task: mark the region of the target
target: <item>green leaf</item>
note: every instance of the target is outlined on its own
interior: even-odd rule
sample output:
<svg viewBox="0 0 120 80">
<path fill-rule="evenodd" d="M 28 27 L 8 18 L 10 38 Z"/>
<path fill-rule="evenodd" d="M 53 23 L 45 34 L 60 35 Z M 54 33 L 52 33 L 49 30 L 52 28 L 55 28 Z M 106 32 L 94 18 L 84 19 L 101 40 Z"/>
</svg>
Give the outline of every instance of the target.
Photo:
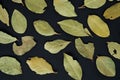
<svg viewBox="0 0 120 80">
<path fill-rule="evenodd" d="M 120 17 L 120 2 L 118 3 L 117 3 L 113 5 L 107 9 L 105 11 L 103 15 L 106 19 L 114 20 L 115 19 Z"/>
<path fill-rule="evenodd" d="M 109 27 L 108 26 L 99 16 L 95 15 L 89 15 L 88 18 L 87 22 L 88 20 L 88 24 L 90 28 L 97 36 L 105 38 L 105 37 L 109 37 L 110 33 Z"/>
<path fill-rule="evenodd" d="M 89 28 L 84 28 L 84 30 L 89 36 L 93 37 L 89 30 L 87 29 Z"/>
<path fill-rule="evenodd" d="M 57 34 L 52 27 L 47 21 L 41 20 L 37 20 L 33 22 L 35 30 L 40 34 L 46 36 L 51 36 Z"/>
<path fill-rule="evenodd" d="M 53 54 L 56 54 L 62 50 L 66 47 L 67 47 L 67 45 L 71 42 L 69 41 L 62 40 L 60 39 L 56 39 L 58 40 L 48 41 L 46 42 L 44 46 L 44 48 L 48 51 Z"/>
<path fill-rule="evenodd" d="M 35 47 L 36 43 L 34 40 L 35 39 L 31 36 L 25 36 L 23 37 L 22 38 L 22 45 L 21 46 L 17 46 L 17 44 L 15 42 L 13 45 L 13 50 L 15 54 L 20 56 L 23 55 L 29 51 L 34 47 Z"/>
<path fill-rule="evenodd" d="M 106 2 L 106 0 L 84 0 L 84 5 L 89 8 L 94 9 L 96 9 L 102 7 Z"/>
<path fill-rule="evenodd" d="M 3 56 L 4 57 L 0 57 L 0 71 L 6 74 L 11 75 L 17 75 L 22 74 L 22 71 L 20 63 L 14 58 L 13 57 Z"/>
<path fill-rule="evenodd" d="M 45 12 L 45 10 L 44 10 L 47 6 L 47 2 L 46 4 L 45 0 L 25 0 L 25 4 L 27 8 L 31 11 L 35 13 L 41 14 Z"/>
<path fill-rule="evenodd" d="M 76 17 L 77 15 L 75 12 L 74 6 L 72 5 L 70 1 L 66 0 L 54 0 L 53 3 L 54 6 L 56 11 L 61 15 L 67 17 Z"/>
<path fill-rule="evenodd" d="M 70 56 L 64 53 L 64 66 L 65 70 L 69 73 L 67 74 L 70 75 L 73 79 L 78 80 L 82 80 L 82 70 L 80 65 L 76 60 L 72 60 L 74 59 Z"/>
<path fill-rule="evenodd" d="M 13 28 L 15 32 L 16 32 L 20 34 L 21 34 L 25 32 L 27 28 L 27 21 L 25 17 L 22 13 L 15 9 L 13 12 L 11 22 Z"/>
<path fill-rule="evenodd" d="M 73 36 L 81 37 L 85 36 L 89 36 L 87 32 L 84 30 L 83 25 L 83 24 L 78 22 L 78 21 L 70 19 L 66 19 L 68 20 L 59 21 L 58 23 L 63 31 L 64 31 L 69 34 Z"/>
<path fill-rule="evenodd" d="M 107 0 L 111 2 L 115 0 Z"/>
<path fill-rule="evenodd" d="M 17 3 L 24 5 L 25 4 L 21 1 L 23 0 L 12 0 L 12 2 Z"/>
<path fill-rule="evenodd" d="M 115 64 L 113 60 L 109 57 L 105 56 L 99 56 L 96 60 L 96 65 L 99 72 L 105 76 L 110 77 L 114 77 L 116 74 Z"/>
<path fill-rule="evenodd" d="M 110 54 L 114 57 L 118 59 L 120 59 L 120 44 L 116 42 L 107 42 L 108 49 Z"/>
<path fill-rule="evenodd" d="M 8 35 L 8 34 L 1 31 L 0 32 L 0 43 L 4 44 L 8 44 L 16 41 L 17 39 L 16 38 L 11 36 L 12 35 Z"/>
<path fill-rule="evenodd" d="M 8 26 L 9 26 L 9 15 L 5 8 L 2 8 L 2 5 L 0 3 L 0 21 L 4 23 Z"/>
<path fill-rule="evenodd" d="M 76 38 L 78 39 L 75 39 L 75 46 L 80 55 L 81 55 L 86 58 L 91 59 L 93 59 L 94 51 L 95 47 L 94 49 L 94 44 L 92 43 L 84 44 L 82 40 L 80 38 Z"/>
</svg>

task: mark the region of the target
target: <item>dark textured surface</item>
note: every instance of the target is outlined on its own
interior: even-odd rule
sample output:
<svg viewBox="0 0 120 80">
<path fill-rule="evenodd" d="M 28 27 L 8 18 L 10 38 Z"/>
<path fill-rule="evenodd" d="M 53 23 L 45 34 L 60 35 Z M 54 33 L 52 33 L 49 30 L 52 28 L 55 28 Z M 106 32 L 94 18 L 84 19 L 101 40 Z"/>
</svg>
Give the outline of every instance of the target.
<svg viewBox="0 0 120 80">
<path fill-rule="evenodd" d="M 4 8 L 6 8 L 10 16 L 10 20 L 11 18 L 11 16 L 14 9 L 16 9 L 23 13 L 27 19 L 28 21 L 28 26 L 27 31 L 23 34 L 18 34 L 15 32 L 14 31 L 11 26 L 7 26 L 0 21 L 0 31 L 3 31 L 16 37 L 19 39 L 23 36 L 28 35 L 34 36 L 35 40 L 37 43 L 37 45 L 30 51 L 26 54 L 22 56 L 17 56 L 13 53 L 12 48 L 12 43 L 10 44 L 4 45 L 0 44 L 0 56 L 10 56 L 14 57 L 18 60 L 20 61 L 22 67 L 23 73 L 22 75 L 14 76 L 10 76 L 0 72 L 0 80 L 73 80 L 67 73 L 64 69 L 63 64 L 63 53 L 65 52 L 70 55 L 73 56 L 74 59 L 78 60 L 81 65 L 83 71 L 83 75 L 82 80 L 119 80 L 120 78 L 120 60 L 113 58 L 108 52 L 107 46 L 106 43 L 108 41 L 115 41 L 119 43 L 120 43 L 120 18 L 117 19 L 112 21 L 108 20 L 107 20 L 102 16 L 105 9 L 112 5 L 116 3 L 116 1 L 112 2 L 108 2 L 103 6 L 100 8 L 96 10 L 94 10 L 86 8 L 82 9 L 78 9 L 79 5 L 83 5 L 83 0 L 70 0 L 75 7 L 78 17 L 72 18 L 73 19 L 77 20 L 82 23 L 86 27 L 90 30 L 87 23 L 87 19 L 88 15 L 93 14 L 95 14 L 101 17 L 109 26 L 111 33 L 110 37 L 104 39 L 97 36 L 92 32 L 93 38 L 89 37 L 85 37 L 81 39 L 86 43 L 88 42 L 92 42 L 95 43 L 95 50 L 94 59 L 93 61 L 83 58 L 76 50 L 74 44 L 74 40 L 78 37 L 74 37 L 70 35 L 63 32 L 57 24 L 58 21 L 66 19 L 69 19 L 58 14 L 54 9 L 52 2 L 52 0 L 46 0 L 46 1 L 48 5 L 44 14 L 36 14 L 30 11 L 24 6 L 23 6 L 20 4 L 12 3 L 11 0 L 0 0 L 0 2 Z M 31 71 L 26 63 L 26 61 L 29 57 L 33 57 L 31 56 L 37 56 L 42 57 L 48 61 L 53 67 L 56 72 L 58 72 L 58 74 L 54 74 L 44 75 L 43 76 L 35 74 L 35 73 Z M 101 56 L 99 55 L 105 55 L 110 57 L 115 61 L 117 74 L 116 75 L 116 76 L 112 78 L 106 77 L 99 73 L 97 69 L 96 68 L 95 61 L 97 56 Z M 48 37 L 45 37 L 41 35 L 38 34 L 35 30 L 33 26 L 33 21 L 40 19 L 48 21 L 52 26 L 55 30 L 57 32 L 62 34 L 60 35 Z M 71 44 L 59 53 L 57 55 L 53 55 L 51 54 L 43 48 L 45 42 L 50 40 L 54 40 L 56 39 L 62 39 L 71 41 Z M 18 41 L 19 45 L 21 44 L 21 41 Z"/>
</svg>

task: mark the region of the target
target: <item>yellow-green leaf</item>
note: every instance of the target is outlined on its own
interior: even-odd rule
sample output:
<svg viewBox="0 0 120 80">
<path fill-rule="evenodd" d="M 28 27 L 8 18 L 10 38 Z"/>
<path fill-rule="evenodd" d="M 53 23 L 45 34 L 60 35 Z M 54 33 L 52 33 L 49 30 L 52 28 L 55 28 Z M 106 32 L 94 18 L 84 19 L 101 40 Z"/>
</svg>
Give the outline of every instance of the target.
<svg viewBox="0 0 120 80">
<path fill-rule="evenodd" d="M 36 42 L 35 42 L 33 37 L 31 36 L 26 36 L 22 37 L 22 45 L 21 46 L 17 46 L 17 44 L 15 42 L 13 45 L 13 50 L 15 54 L 20 56 L 23 55 L 32 49 L 36 44 Z"/>
<path fill-rule="evenodd" d="M 41 14 L 45 12 L 45 8 L 47 7 L 47 4 L 45 0 L 25 0 L 25 4 L 27 8 L 31 11 L 35 13 Z"/>
<path fill-rule="evenodd" d="M 40 34 L 46 36 L 51 36 L 57 34 L 52 27 L 47 21 L 41 20 L 37 20 L 33 22 L 35 30 Z"/>
<path fill-rule="evenodd" d="M 94 49 L 94 44 L 93 43 L 89 43 L 87 44 L 83 43 L 83 42 L 80 38 L 76 38 L 78 39 L 75 39 L 75 46 L 80 55 L 81 55 L 86 58 L 91 59 L 93 59 L 94 51 L 95 47 Z"/>
<path fill-rule="evenodd" d="M 44 46 L 44 48 L 48 51 L 53 54 L 56 54 L 62 50 L 66 47 L 67 47 L 67 45 L 71 42 L 69 41 L 62 40 L 60 39 L 56 39 L 58 40 L 48 41 L 46 42 Z"/>
<path fill-rule="evenodd" d="M 20 3 L 20 4 L 24 5 L 22 1 L 23 0 L 12 0 L 12 2 L 16 3 Z"/>
<path fill-rule="evenodd" d="M 84 28 L 85 31 L 88 35 L 92 37 L 92 35 L 88 29 L 89 28 Z"/>
<path fill-rule="evenodd" d="M 45 59 L 37 57 L 33 57 L 29 59 L 26 61 L 26 62 L 32 71 L 36 72 L 36 74 L 45 75 L 46 74 L 55 73 L 52 68 L 52 67 Z"/>
<path fill-rule="evenodd" d="M 111 2 L 115 0 L 107 0 Z"/>
<path fill-rule="evenodd" d="M 99 72 L 105 76 L 110 77 L 114 77 L 116 74 L 115 64 L 113 60 L 109 57 L 105 56 L 99 56 L 96 60 L 96 65 Z"/>
<path fill-rule="evenodd" d="M 56 11 L 61 15 L 67 17 L 76 17 L 77 15 L 75 12 L 74 6 L 73 6 L 71 2 L 67 0 L 53 0 L 53 4 L 55 8 Z"/>
<path fill-rule="evenodd" d="M 82 78 L 82 70 L 80 64 L 76 61 L 78 60 L 72 60 L 74 59 L 70 56 L 64 53 L 64 66 L 65 70 L 69 73 L 67 74 L 70 75 L 73 79 L 77 80 L 81 80 Z"/>
<path fill-rule="evenodd" d="M 4 23 L 8 26 L 9 26 L 9 15 L 5 8 L 2 8 L 2 5 L 0 3 L 0 21 Z"/>
<path fill-rule="evenodd" d="M 85 36 L 89 36 L 87 32 L 84 30 L 83 25 L 83 24 L 78 22 L 78 21 L 70 19 L 66 19 L 68 20 L 59 21 L 58 23 L 60 26 L 62 30 L 71 35 L 74 36 L 80 37 Z"/>
<path fill-rule="evenodd" d="M 27 28 L 27 21 L 25 17 L 22 13 L 15 9 L 13 12 L 11 22 L 13 28 L 15 32 L 20 33 L 21 34 L 25 32 Z"/>
<path fill-rule="evenodd" d="M 89 8 L 94 9 L 96 9 L 102 7 L 106 2 L 106 0 L 84 0 L 84 5 Z"/>
<path fill-rule="evenodd" d="M 11 75 L 17 75 L 22 74 L 22 71 L 20 63 L 19 63 L 15 58 L 7 56 L 2 56 L 4 57 L 0 57 L 0 71 L 6 74 Z"/>
<path fill-rule="evenodd" d="M 114 57 L 118 59 L 120 59 L 120 44 L 116 42 L 107 42 L 108 49 L 110 54 Z"/>
<path fill-rule="evenodd" d="M 106 19 L 114 20 L 115 19 L 119 17 L 120 17 L 120 2 L 118 3 L 117 3 L 113 5 L 107 9 L 105 11 L 103 15 Z"/>
<path fill-rule="evenodd" d="M 0 32 L 0 43 L 4 44 L 8 44 L 16 41 L 17 39 L 14 37 L 13 37 L 10 35 L 1 31 Z"/>
<path fill-rule="evenodd" d="M 100 37 L 106 38 L 104 37 L 109 37 L 110 33 L 109 27 L 108 26 L 99 16 L 95 15 L 89 15 L 88 18 L 87 22 L 88 20 L 88 24 L 90 28 L 94 33 Z"/>
</svg>

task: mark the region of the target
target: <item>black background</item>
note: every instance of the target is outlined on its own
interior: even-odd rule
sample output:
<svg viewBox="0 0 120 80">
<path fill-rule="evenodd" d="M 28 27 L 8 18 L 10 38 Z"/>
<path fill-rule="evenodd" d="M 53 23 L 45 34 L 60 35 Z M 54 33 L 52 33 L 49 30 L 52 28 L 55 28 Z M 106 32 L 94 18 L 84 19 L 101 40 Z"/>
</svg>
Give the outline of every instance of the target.
<svg viewBox="0 0 120 80">
<path fill-rule="evenodd" d="M 6 8 L 10 16 L 10 20 L 11 18 L 11 16 L 14 9 L 16 9 L 23 13 L 27 19 L 28 23 L 28 27 L 26 32 L 23 34 L 17 34 L 12 28 L 12 26 L 8 26 L 4 24 L 0 21 L 0 31 L 3 31 L 16 37 L 19 39 L 18 45 L 21 45 L 20 37 L 28 35 L 34 36 L 35 40 L 37 43 L 37 45 L 30 51 L 24 55 L 22 56 L 17 56 L 13 53 L 12 48 L 12 43 L 6 45 L 0 44 L 0 56 L 10 56 L 14 57 L 19 61 L 20 61 L 22 67 L 23 73 L 22 75 L 13 76 L 7 75 L 1 72 L 0 73 L 0 80 L 73 80 L 67 73 L 64 68 L 63 65 L 63 53 L 65 52 L 70 55 L 79 62 L 81 66 L 83 71 L 83 75 L 82 80 L 120 80 L 120 60 L 116 59 L 109 54 L 108 51 L 106 43 L 108 41 L 115 41 L 119 43 L 120 43 L 120 18 L 118 18 L 114 20 L 107 20 L 103 17 L 103 13 L 107 8 L 116 3 L 118 2 L 116 1 L 110 2 L 106 1 L 108 2 L 103 6 L 100 8 L 95 10 L 87 8 L 82 9 L 78 9 L 78 7 L 83 5 L 83 0 L 70 0 L 75 7 L 75 10 L 78 16 L 79 17 L 71 18 L 67 18 L 60 15 L 55 11 L 52 3 L 54 2 L 51 0 L 46 0 L 48 6 L 43 14 L 36 14 L 30 11 L 24 6 L 23 6 L 20 4 L 13 3 L 11 0 L 0 0 L 0 2 L 4 8 Z M 90 14 L 95 14 L 101 17 L 108 25 L 111 32 L 111 35 L 107 38 L 101 38 L 97 36 L 91 31 L 90 32 L 92 33 L 93 37 L 83 37 L 82 39 L 85 43 L 92 42 L 95 44 L 95 49 L 94 60 L 92 61 L 82 57 L 76 50 L 74 45 L 74 41 L 77 37 L 72 36 L 63 32 L 59 26 L 58 27 L 57 22 L 66 19 L 74 19 L 82 23 L 86 27 L 90 30 L 87 23 L 87 19 L 88 15 L 92 15 Z M 39 75 L 38 75 L 31 71 L 26 63 L 26 60 L 33 56 L 38 56 L 43 58 L 47 60 L 53 67 L 56 72 L 58 72 L 58 74 Z M 95 62 L 97 56 L 102 56 L 102 55 L 111 57 L 114 61 L 116 65 L 116 76 L 112 78 L 103 76 L 104 75 L 100 74 L 96 67 Z M 40 19 L 48 21 L 52 26 L 55 30 L 56 32 L 61 33 L 61 35 L 46 37 L 41 35 L 36 32 L 33 26 L 33 21 L 37 20 Z M 43 46 L 46 41 L 54 40 L 56 39 L 61 39 L 71 41 L 71 44 L 68 46 L 66 48 L 56 55 L 53 55 L 46 51 Z"/>
</svg>

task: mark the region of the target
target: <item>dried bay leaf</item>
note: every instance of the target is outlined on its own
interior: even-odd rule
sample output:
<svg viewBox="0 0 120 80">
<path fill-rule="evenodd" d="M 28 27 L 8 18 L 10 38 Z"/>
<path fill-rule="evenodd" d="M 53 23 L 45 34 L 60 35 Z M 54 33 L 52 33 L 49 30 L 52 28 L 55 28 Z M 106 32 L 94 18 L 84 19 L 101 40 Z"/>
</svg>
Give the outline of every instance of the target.
<svg viewBox="0 0 120 80">
<path fill-rule="evenodd" d="M 67 74 L 70 75 L 73 79 L 77 80 L 81 80 L 82 78 L 82 70 L 80 64 L 76 61 L 78 60 L 72 60 L 74 59 L 70 56 L 64 53 L 64 66 L 65 70 L 69 73 Z"/>
<path fill-rule="evenodd" d="M 22 74 L 22 71 L 20 63 L 19 63 L 15 58 L 7 56 L 2 56 L 4 57 L 0 57 L 0 71 L 6 74 L 11 75 L 17 75 Z"/>
<path fill-rule="evenodd" d="M 22 45 L 21 46 L 17 46 L 17 44 L 15 42 L 13 45 L 13 50 L 15 54 L 20 56 L 23 55 L 29 51 L 34 47 L 35 47 L 36 43 L 34 40 L 35 39 L 31 36 L 25 36 L 23 37 L 22 38 Z"/>
<path fill-rule="evenodd" d="M 80 38 L 76 38 L 78 39 L 75 39 L 75 46 L 80 55 L 81 55 L 86 58 L 91 59 L 93 59 L 94 51 L 95 47 L 94 49 L 94 44 L 92 43 L 84 44 L 82 40 Z"/>
<path fill-rule="evenodd" d="M 120 59 L 120 44 L 116 42 L 107 42 L 108 49 L 110 54 L 114 57 L 118 59 Z"/>
<path fill-rule="evenodd" d="M 15 9 L 13 12 L 11 22 L 13 28 L 15 32 L 16 32 L 20 34 L 22 34 L 26 31 L 27 27 L 27 21 L 25 17 L 22 13 Z"/>
<path fill-rule="evenodd" d="M 40 34 L 46 36 L 51 36 L 57 34 L 48 22 L 43 20 L 37 20 L 33 22 L 35 30 Z"/>
<path fill-rule="evenodd" d="M 106 19 L 114 20 L 115 19 L 119 17 L 120 17 L 120 2 L 118 3 L 117 3 L 113 5 L 107 9 L 105 11 L 103 15 Z"/>
<path fill-rule="evenodd" d="M 32 71 L 36 72 L 36 74 L 45 75 L 46 74 L 55 73 L 52 68 L 51 64 L 48 63 L 45 59 L 37 57 L 33 57 L 28 60 L 26 62 Z"/>
<path fill-rule="evenodd" d="M 90 36 L 93 37 L 89 30 L 87 29 L 89 28 L 84 28 L 85 32 Z"/>
<path fill-rule="evenodd" d="M 60 40 L 62 39 L 56 39 L 58 40 L 48 41 L 45 43 L 44 48 L 48 51 L 53 54 L 56 54 L 62 50 L 69 45 L 67 44 L 70 44 L 70 41 Z"/>
<path fill-rule="evenodd" d="M 111 2 L 115 0 L 107 0 Z"/>
<path fill-rule="evenodd" d="M 10 35 L 1 31 L 0 32 L 0 43 L 4 44 L 8 44 L 16 41 L 17 39 L 14 37 L 13 37 Z"/>
<path fill-rule="evenodd" d="M 66 0 L 54 0 L 53 3 L 54 6 L 56 11 L 61 15 L 67 17 L 76 17 L 77 15 L 75 12 L 74 6 L 72 5 L 70 1 Z"/>
<path fill-rule="evenodd" d="M 2 5 L 0 3 L 0 21 L 4 23 L 8 26 L 9 26 L 9 15 L 5 8 L 2 8 Z"/>
<path fill-rule="evenodd" d="M 25 4 L 28 9 L 33 12 L 36 13 L 40 14 L 44 13 L 45 10 L 44 10 L 47 6 L 47 4 L 45 0 L 25 0 Z"/>
<path fill-rule="evenodd" d="M 106 0 L 84 0 L 84 5 L 89 8 L 94 9 L 100 8 L 102 6 L 106 3 Z"/>
<path fill-rule="evenodd" d="M 22 1 L 23 0 L 12 0 L 12 2 L 16 3 L 20 3 L 20 4 L 24 5 Z"/>
<path fill-rule="evenodd" d="M 85 36 L 89 36 L 87 32 L 84 30 L 83 26 L 84 25 L 75 20 L 69 19 L 66 20 L 60 21 L 58 23 L 60 26 L 62 30 L 71 35 L 74 36 L 80 37 Z"/>
<path fill-rule="evenodd" d="M 90 28 L 97 36 L 105 38 L 105 37 L 109 37 L 110 33 L 109 27 L 108 26 L 99 16 L 95 15 L 89 15 L 88 18 L 87 22 L 88 20 L 88 24 Z"/>
<path fill-rule="evenodd" d="M 105 76 L 110 77 L 114 77 L 116 74 L 115 64 L 113 60 L 109 57 L 105 56 L 99 56 L 96 60 L 96 65 L 99 72 Z"/>
</svg>

